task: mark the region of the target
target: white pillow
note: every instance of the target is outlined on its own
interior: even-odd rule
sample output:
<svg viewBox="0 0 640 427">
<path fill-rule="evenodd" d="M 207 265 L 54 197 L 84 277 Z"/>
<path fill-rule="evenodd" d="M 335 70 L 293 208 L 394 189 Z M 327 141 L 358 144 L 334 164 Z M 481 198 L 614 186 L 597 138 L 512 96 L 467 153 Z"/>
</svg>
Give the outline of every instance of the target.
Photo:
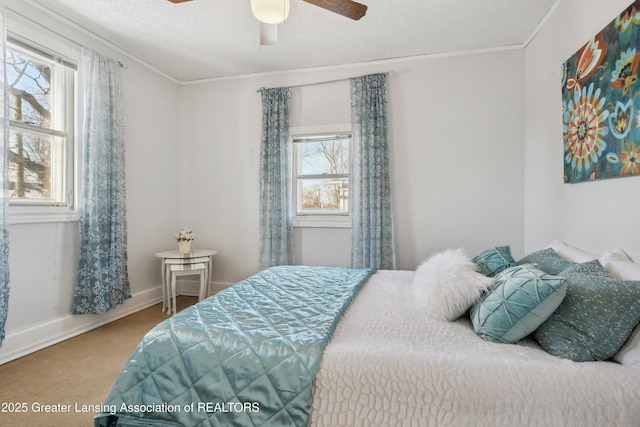
<svg viewBox="0 0 640 427">
<path fill-rule="evenodd" d="M 598 259 L 600 263 L 604 266 L 608 263 L 614 261 L 629 262 L 633 262 L 623 249 L 619 247 L 615 247 L 599 257 Z"/>
<path fill-rule="evenodd" d="M 611 275 L 620 280 L 633 280 L 640 281 L 640 265 L 634 263 L 622 248 L 618 247 L 610 250 L 599 257 L 595 254 L 573 247 L 559 240 L 555 240 L 546 247 L 555 250 L 561 258 L 567 261 L 579 263 L 588 262 L 597 259 Z"/>
<path fill-rule="evenodd" d="M 455 320 L 466 312 L 480 297 L 483 292 L 494 284 L 494 279 L 486 276 L 478 272 L 478 267 L 466 253 L 463 249 L 449 249 L 433 255 L 428 258 L 417 268 L 412 283 L 412 290 L 417 304 L 424 309 L 427 315 L 435 319 L 448 321 Z"/>
<path fill-rule="evenodd" d="M 620 280 L 629 281 L 640 281 L 640 265 L 634 263 L 626 253 L 620 248 L 615 248 L 602 255 L 599 259 L 600 262 L 611 275 Z"/>
<path fill-rule="evenodd" d="M 628 366 L 632 366 L 640 368 L 640 326 L 636 326 L 634 331 L 629 338 L 625 344 L 618 352 L 613 358 L 617 362 L 623 365 Z"/>
<path fill-rule="evenodd" d="M 573 247 L 559 240 L 554 240 L 546 247 L 554 249 L 560 257 L 567 261 L 573 262 L 580 263 L 588 262 L 598 258 L 598 255 Z"/>
</svg>

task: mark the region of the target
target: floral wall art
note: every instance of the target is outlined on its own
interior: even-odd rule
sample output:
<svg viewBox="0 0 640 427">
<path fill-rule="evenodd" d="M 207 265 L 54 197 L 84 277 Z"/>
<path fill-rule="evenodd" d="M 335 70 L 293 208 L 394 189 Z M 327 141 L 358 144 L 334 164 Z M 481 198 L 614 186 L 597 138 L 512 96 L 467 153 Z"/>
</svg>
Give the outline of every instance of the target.
<svg viewBox="0 0 640 427">
<path fill-rule="evenodd" d="M 640 85 L 638 71 L 640 63 L 640 0 L 636 0 L 600 32 L 591 39 L 575 54 L 564 63 L 562 69 L 563 130 L 564 146 L 564 182 L 573 183 L 600 179 L 640 175 Z"/>
</svg>

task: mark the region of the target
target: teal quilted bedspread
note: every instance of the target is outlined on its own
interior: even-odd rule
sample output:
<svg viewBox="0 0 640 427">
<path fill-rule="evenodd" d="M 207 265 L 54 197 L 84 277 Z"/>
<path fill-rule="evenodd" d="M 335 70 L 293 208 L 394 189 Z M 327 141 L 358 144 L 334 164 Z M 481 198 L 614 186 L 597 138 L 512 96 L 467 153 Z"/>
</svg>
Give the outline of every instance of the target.
<svg viewBox="0 0 640 427">
<path fill-rule="evenodd" d="M 314 379 L 320 364 L 322 353 L 344 310 L 373 271 L 369 269 L 293 266 L 281 266 L 268 269 L 206 299 L 159 324 L 144 337 L 127 363 L 94 421 L 95 427 L 134 426 L 307 426 L 311 409 Z"/>
</svg>

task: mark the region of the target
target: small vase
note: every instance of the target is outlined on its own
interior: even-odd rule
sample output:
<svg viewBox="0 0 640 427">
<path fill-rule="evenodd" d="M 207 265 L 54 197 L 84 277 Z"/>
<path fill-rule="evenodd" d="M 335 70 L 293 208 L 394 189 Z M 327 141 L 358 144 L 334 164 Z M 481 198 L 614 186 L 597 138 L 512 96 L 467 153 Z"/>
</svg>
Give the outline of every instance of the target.
<svg viewBox="0 0 640 427">
<path fill-rule="evenodd" d="M 180 254 L 185 255 L 189 254 L 191 251 L 191 240 L 179 240 L 178 243 L 178 249 Z"/>
</svg>

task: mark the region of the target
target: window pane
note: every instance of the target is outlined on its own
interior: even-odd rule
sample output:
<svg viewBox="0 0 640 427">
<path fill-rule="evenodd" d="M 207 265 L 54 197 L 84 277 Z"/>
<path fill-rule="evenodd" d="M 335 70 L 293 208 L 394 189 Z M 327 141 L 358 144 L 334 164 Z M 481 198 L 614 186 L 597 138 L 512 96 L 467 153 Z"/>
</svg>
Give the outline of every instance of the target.
<svg viewBox="0 0 640 427">
<path fill-rule="evenodd" d="M 63 190 L 60 186 L 62 181 L 60 177 L 64 176 L 64 142 L 63 138 L 20 130 L 11 130 L 10 135 L 9 178 L 10 191 L 12 200 L 33 200 L 63 202 Z"/>
<path fill-rule="evenodd" d="M 301 201 L 301 208 L 303 213 L 306 211 L 325 211 L 329 210 L 336 211 L 348 211 L 348 189 L 349 187 L 348 178 L 331 178 L 309 179 L 300 178 L 299 183 L 302 190 Z"/>
<path fill-rule="evenodd" d="M 15 213 L 67 212 L 62 208 L 73 209 L 74 135 L 66 131 L 73 130 L 75 69 L 72 63 L 59 62 L 59 55 L 47 48 L 43 40 L 33 42 L 10 34 L 6 51 L 5 66 L 9 96 L 10 139 L 9 144 L 9 185 L 12 205 Z"/>
<path fill-rule="evenodd" d="M 35 58 L 17 50 L 8 49 L 6 70 L 10 96 L 10 119 L 42 127 L 51 128 L 52 95 L 51 84 L 53 71 L 51 66 Z"/>
<path fill-rule="evenodd" d="M 335 174 L 349 174 L 349 139 L 338 139 L 336 140 L 312 141 L 301 143 L 302 147 L 302 156 L 301 169 L 298 174 L 302 175 Z"/>
</svg>

